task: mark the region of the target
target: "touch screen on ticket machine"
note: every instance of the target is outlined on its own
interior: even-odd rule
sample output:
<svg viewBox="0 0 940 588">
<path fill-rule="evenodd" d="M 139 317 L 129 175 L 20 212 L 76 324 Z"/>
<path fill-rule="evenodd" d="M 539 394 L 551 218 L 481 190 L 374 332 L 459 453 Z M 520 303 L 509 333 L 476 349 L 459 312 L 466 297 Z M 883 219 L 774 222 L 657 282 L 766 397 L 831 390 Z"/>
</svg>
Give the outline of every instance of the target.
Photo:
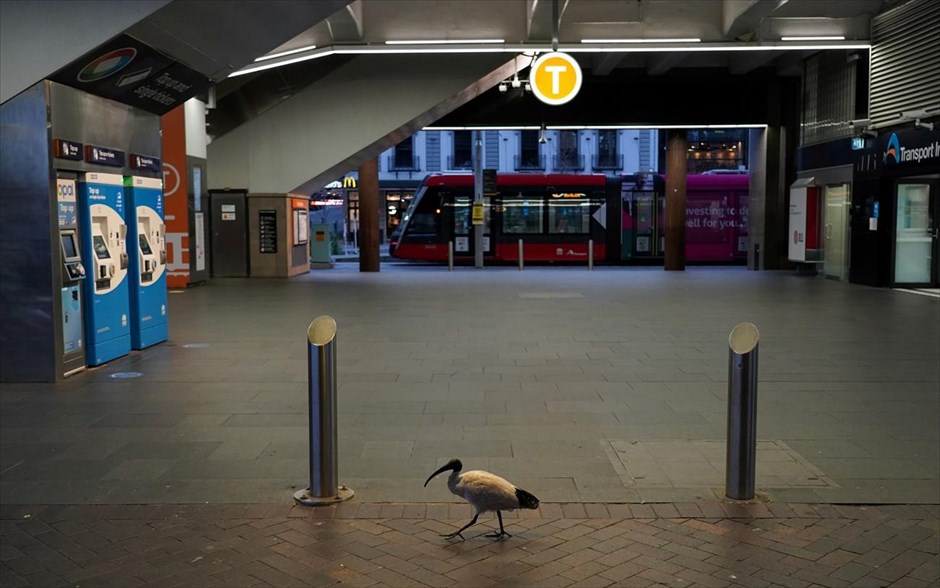
<svg viewBox="0 0 940 588">
<path fill-rule="evenodd" d="M 145 235 L 141 233 L 139 236 L 139 242 L 140 248 L 143 254 L 148 255 L 152 255 L 153 253 L 148 241 Z"/>
<path fill-rule="evenodd" d="M 95 235 L 93 238 L 93 243 L 96 255 L 100 259 L 110 259 L 111 256 L 103 237 L 99 235 Z"/>
<path fill-rule="evenodd" d="M 95 254 L 95 279 L 96 291 L 111 287 L 111 280 L 115 273 L 114 263 L 106 242 L 103 236 L 99 235 L 92 235 L 92 244 Z"/>
<path fill-rule="evenodd" d="M 70 281 L 76 281 L 84 278 L 85 273 L 84 266 L 82 265 L 76 239 L 77 235 L 75 229 L 60 229 L 60 240 L 62 248 L 63 261 L 65 272 L 65 277 Z"/>
</svg>

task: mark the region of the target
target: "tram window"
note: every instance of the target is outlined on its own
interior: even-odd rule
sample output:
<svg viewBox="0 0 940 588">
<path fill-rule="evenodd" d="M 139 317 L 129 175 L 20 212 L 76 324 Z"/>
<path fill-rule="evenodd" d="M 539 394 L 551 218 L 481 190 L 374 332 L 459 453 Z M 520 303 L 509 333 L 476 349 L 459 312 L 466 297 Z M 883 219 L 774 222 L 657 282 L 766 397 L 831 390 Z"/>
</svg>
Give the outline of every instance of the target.
<svg viewBox="0 0 940 588">
<path fill-rule="evenodd" d="M 471 221 L 471 197 L 467 196 L 453 196 L 453 207 L 454 235 L 467 235 L 470 233 Z"/>
<path fill-rule="evenodd" d="M 540 195 L 525 196 L 521 193 L 515 196 L 503 196 L 502 200 L 503 210 L 503 219 L 502 228 L 504 234 L 541 234 L 543 230 L 543 212 L 544 198 Z"/>
<path fill-rule="evenodd" d="M 420 199 L 416 200 L 417 204 L 414 209 L 408 222 L 408 235 L 413 238 L 417 237 L 420 238 L 437 237 L 439 233 L 439 220 L 441 216 L 441 198 L 440 194 L 428 189 Z"/>
<path fill-rule="evenodd" d="M 548 207 L 549 219 L 549 232 L 554 234 L 563 233 L 569 234 L 588 233 L 590 226 L 590 201 L 584 194 L 582 198 L 576 198 L 576 194 L 570 193 L 562 195 L 567 197 L 563 200 L 551 200 Z"/>
<path fill-rule="evenodd" d="M 438 215 L 432 212 L 424 212 L 415 214 L 410 224 L 410 230 L 411 236 L 415 237 L 419 236 L 436 235 L 438 231 L 437 228 L 437 219 Z"/>
</svg>

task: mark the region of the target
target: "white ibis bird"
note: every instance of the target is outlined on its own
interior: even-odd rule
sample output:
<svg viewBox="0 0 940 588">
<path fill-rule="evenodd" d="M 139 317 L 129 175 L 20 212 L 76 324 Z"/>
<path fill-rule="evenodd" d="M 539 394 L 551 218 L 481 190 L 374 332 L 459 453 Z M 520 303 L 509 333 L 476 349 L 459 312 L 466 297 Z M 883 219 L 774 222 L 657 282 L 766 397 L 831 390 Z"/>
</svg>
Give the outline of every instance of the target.
<svg viewBox="0 0 940 588">
<path fill-rule="evenodd" d="M 517 487 L 504 478 L 485 471 L 473 470 L 462 473 L 462 462 L 458 459 L 453 459 L 430 475 L 425 484 L 425 488 L 432 478 L 445 471 L 452 470 L 447 482 L 450 492 L 465 499 L 474 509 L 474 515 L 469 523 L 454 533 L 442 535 L 447 538 L 459 537 L 463 539 L 462 532 L 476 523 L 479 515 L 484 512 L 495 511 L 499 522 L 499 531 L 485 536 L 499 539 L 512 536 L 504 530 L 501 514 L 501 510 L 528 509 L 536 509 L 539 505 L 538 498 L 526 491 Z"/>
</svg>

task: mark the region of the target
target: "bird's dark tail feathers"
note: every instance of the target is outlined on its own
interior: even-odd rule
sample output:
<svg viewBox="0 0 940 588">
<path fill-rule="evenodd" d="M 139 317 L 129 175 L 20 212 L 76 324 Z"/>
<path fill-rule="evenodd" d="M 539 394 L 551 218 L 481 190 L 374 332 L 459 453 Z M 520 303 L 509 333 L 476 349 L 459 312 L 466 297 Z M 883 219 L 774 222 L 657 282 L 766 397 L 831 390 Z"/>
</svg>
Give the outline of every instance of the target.
<svg viewBox="0 0 940 588">
<path fill-rule="evenodd" d="M 532 494 L 520 488 L 516 488 L 515 492 L 520 508 L 527 509 L 537 509 L 539 506 L 539 499 Z"/>
</svg>

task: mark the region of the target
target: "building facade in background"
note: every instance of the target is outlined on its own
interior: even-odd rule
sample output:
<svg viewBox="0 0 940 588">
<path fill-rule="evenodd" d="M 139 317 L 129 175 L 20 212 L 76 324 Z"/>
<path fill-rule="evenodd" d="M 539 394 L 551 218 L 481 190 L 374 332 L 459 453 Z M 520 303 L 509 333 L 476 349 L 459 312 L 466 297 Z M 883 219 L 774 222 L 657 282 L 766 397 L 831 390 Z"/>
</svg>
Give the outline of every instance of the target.
<svg viewBox="0 0 940 588">
<path fill-rule="evenodd" d="M 663 172 L 665 164 L 663 130 L 649 129 L 534 130 L 430 130 L 420 131 L 379 155 L 380 218 L 381 242 L 385 243 L 396 229 L 422 181 L 430 173 L 473 172 L 476 135 L 482 140 L 483 167 L 502 173 L 624 174 Z M 334 253 L 344 253 L 358 246 L 359 204 L 356 174 L 355 169 L 312 195 L 311 222 L 328 224 L 334 236 Z M 689 173 L 701 173 L 712 170 L 738 170 L 747 168 L 746 130 L 738 129 L 689 131 Z"/>
</svg>

